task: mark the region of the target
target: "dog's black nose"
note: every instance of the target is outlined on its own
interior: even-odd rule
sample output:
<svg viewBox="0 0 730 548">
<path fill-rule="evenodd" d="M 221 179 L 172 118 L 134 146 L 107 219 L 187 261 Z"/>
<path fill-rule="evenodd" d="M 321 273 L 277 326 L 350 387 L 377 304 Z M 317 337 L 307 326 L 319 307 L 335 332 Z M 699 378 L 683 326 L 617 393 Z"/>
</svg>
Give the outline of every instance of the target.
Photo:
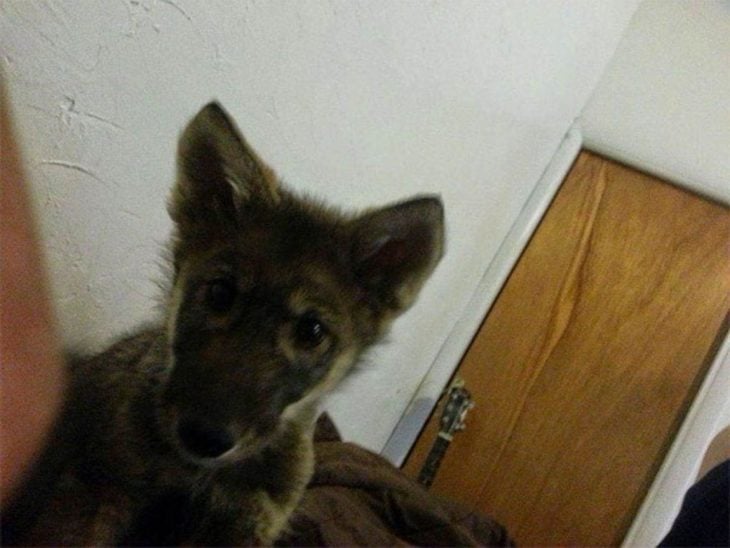
<svg viewBox="0 0 730 548">
<path fill-rule="evenodd" d="M 235 443 L 235 439 L 231 433 L 227 428 L 208 425 L 194 418 L 183 418 L 180 422 L 178 428 L 178 435 L 185 449 L 194 456 L 201 458 L 216 458 L 222 455 L 234 447 Z"/>
</svg>

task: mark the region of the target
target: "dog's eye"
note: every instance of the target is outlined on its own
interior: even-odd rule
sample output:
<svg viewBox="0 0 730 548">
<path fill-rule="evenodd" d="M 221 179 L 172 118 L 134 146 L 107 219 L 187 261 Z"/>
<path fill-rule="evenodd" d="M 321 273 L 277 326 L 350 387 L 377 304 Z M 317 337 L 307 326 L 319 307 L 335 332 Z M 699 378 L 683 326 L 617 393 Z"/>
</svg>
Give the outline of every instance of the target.
<svg viewBox="0 0 730 548">
<path fill-rule="evenodd" d="M 297 343 L 302 347 L 308 349 L 313 349 L 320 345 L 325 339 L 328 333 L 327 329 L 315 313 L 309 312 L 299 318 L 295 327 L 294 333 Z"/>
<path fill-rule="evenodd" d="M 236 298 L 237 292 L 234 282 L 229 279 L 217 279 L 208 283 L 205 293 L 205 301 L 208 307 L 213 311 L 217 313 L 223 313 L 229 311 L 232 307 Z"/>
</svg>

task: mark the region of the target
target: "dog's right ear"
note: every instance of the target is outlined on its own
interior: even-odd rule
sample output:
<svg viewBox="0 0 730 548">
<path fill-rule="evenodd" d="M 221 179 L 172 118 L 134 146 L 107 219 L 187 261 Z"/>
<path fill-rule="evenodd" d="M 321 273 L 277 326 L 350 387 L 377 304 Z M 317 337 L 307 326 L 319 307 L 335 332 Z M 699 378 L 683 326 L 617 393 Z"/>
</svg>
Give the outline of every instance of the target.
<svg viewBox="0 0 730 548">
<path fill-rule="evenodd" d="M 355 276 L 370 301 L 382 310 L 386 310 L 393 314 L 400 314 L 413 303 L 422 286 L 442 257 L 444 249 L 444 214 L 442 202 L 438 196 L 422 196 L 377 210 L 368 212 L 353 221 L 352 251 L 351 260 L 355 270 Z"/>
<path fill-rule="evenodd" d="M 250 201 L 277 202 L 278 198 L 275 174 L 258 156 L 245 140 L 229 116 L 217 102 L 210 102 L 193 118 L 184 131 L 178 143 L 177 180 L 171 196 L 168 209 L 171 216 L 181 230 L 195 229 L 201 225 L 208 226 L 212 223 L 235 226 L 241 208 Z"/>
</svg>

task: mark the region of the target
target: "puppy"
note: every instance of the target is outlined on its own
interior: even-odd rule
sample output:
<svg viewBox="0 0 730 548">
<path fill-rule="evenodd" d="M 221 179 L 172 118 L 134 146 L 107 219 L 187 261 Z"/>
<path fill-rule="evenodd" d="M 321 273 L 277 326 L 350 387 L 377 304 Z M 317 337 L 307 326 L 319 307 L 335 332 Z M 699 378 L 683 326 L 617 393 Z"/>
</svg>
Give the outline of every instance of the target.
<svg viewBox="0 0 730 548">
<path fill-rule="evenodd" d="M 344 214 L 287 190 L 250 147 L 220 105 L 212 102 L 201 110 L 182 133 L 178 149 L 178 171 L 168 208 L 176 227 L 171 241 L 172 273 L 163 322 L 118 342 L 98 356 L 70 362 L 71 389 L 53 438 L 22 493 L 3 518 L 4 542 L 34 544 L 271 544 L 276 540 L 302 495 L 313 470 L 312 434 L 318 400 L 341 380 L 370 346 L 379 341 L 395 318 L 410 306 L 443 254 L 443 206 L 436 196 L 423 196 L 359 214 Z"/>
</svg>

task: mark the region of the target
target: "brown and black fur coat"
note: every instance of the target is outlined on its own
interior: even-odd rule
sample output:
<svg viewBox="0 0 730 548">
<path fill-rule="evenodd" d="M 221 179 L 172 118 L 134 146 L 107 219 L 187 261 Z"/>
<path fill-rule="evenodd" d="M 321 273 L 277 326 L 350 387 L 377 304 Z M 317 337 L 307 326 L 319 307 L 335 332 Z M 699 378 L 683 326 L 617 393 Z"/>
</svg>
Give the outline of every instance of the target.
<svg viewBox="0 0 730 548">
<path fill-rule="evenodd" d="M 99 355 L 70 363 L 71 384 L 64 411 L 52 439 L 20 496 L 3 515 L 3 542 L 33 544 L 271 544 L 281 535 L 312 474 L 312 431 L 319 397 L 334 388 L 370 346 L 381 339 L 393 319 L 409 307 L 440 259 L 443 248 L 443 209 L 438 197 L 424 196 L 355 215 L 343 214 L 288 191 L 249 146 L 219 104 L 211 102 L 188 124 L 179 141 L 177 178 L 168 207 L 176 228 L 172 241 L 172 277 L 161 322 L 120 341 Z"/>
</svg>

